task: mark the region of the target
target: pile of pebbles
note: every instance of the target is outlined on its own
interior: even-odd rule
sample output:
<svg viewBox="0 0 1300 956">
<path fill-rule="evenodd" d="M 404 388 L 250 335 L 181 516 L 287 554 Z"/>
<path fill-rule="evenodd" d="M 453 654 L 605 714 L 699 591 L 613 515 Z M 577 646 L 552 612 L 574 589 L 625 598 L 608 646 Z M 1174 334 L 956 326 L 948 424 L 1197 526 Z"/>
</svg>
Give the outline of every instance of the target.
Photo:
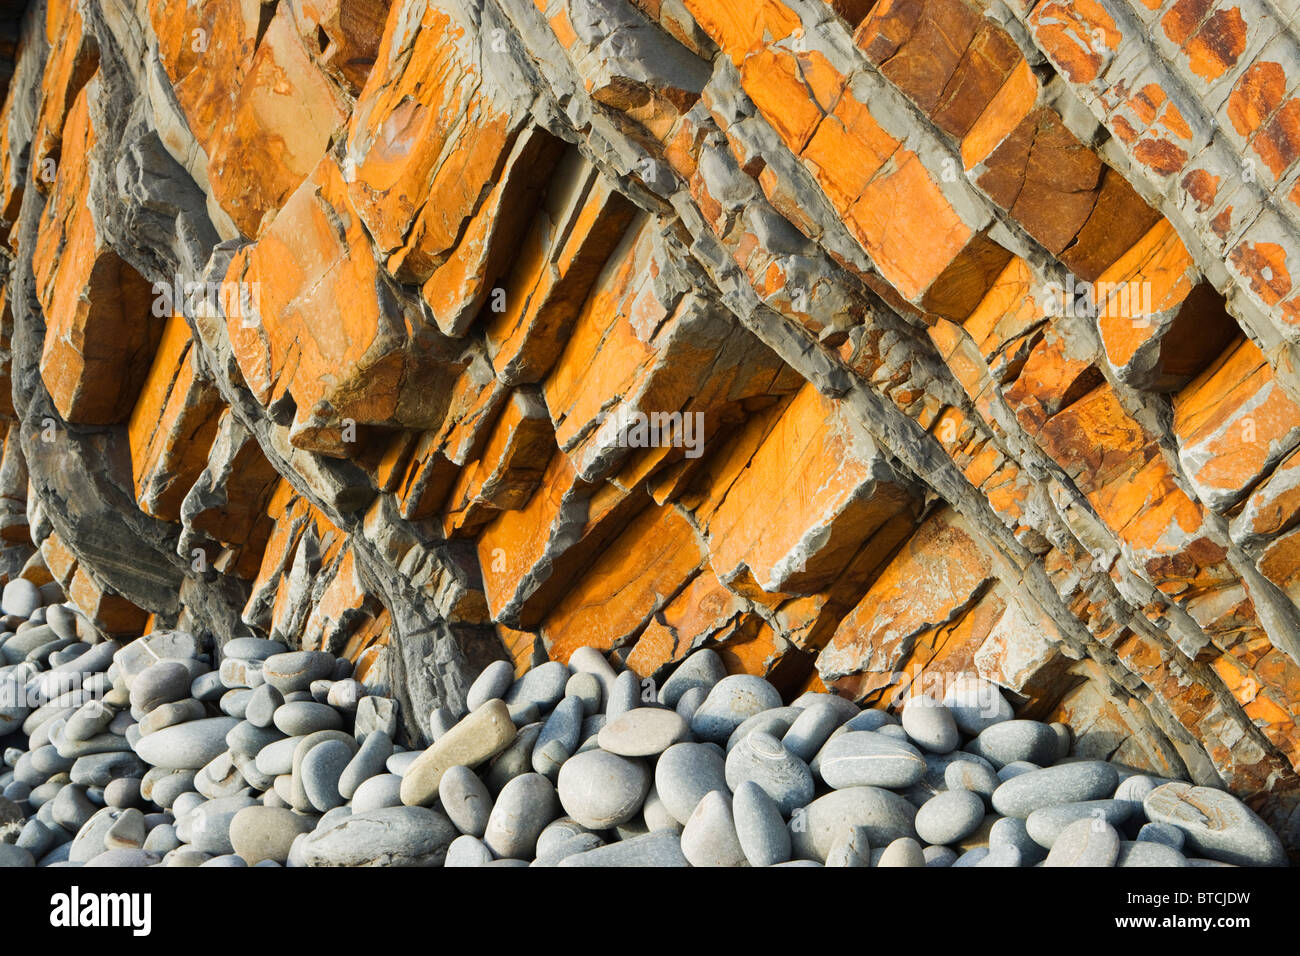
<svg viewBox="0 0 1300 956">
<path fill-rule="evenodd" d="M 1066 726 L 1019 719 L 994 685 L 971 677 L 952 683 L 941 701 L 915 697 L 896 716 L 812 692 L 785 706 L 778 691 L 760 676 L 729 675 L 713 650 L 696 651 L 658 688 L 629 671 L 618 673 L 596 649 L 579 648 L 567 664 L 544 662 L 517 679 L 505 661 L 488 665 L 468 691 L 466 713 L 432 712 L 430 747 L 411 751 L 397 744 L 397 702 L 366 694 L 343 659 L 251 637 L 225 643 L 217 661 L 199 639 L 178 630 L 153 633 L 125 645 L 76 639 L 52 605 L 33 625 L 39 605 L 12 632 L 0 635 L 0 686 L 22 698 L 0 701 L 0 736 L 8 769 L 0 777 L 0 865 L 21 866 L 477 866 L 1102 866 L 1285 865 L 1285 853 L 1275 834 L 1246 806 L 1227 792 L 1147 776 L 1101 760 L 1070 757 L 1071 735 Z M 3 610 L 22 609 L 13 583 L 4 592 Z"/>
</svg>

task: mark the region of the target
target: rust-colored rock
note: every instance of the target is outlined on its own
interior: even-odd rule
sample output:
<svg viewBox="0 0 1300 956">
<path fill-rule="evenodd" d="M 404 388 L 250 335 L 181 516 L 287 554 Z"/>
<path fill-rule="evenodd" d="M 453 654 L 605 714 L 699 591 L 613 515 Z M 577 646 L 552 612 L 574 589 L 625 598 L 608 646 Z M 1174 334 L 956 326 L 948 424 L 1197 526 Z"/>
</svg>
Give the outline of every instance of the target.
<svg viewBox="0 0 1300 956">
<path fill-rule="evenodd" d="M 63 589 L 107 635 L 180 626 L 227 638 L 253 634 L 347 655 L 364 686 L 400 700 L 405 742 L 423 745 L 433 707 L 461 710 L 470 678 L 493 658 L 525 668 L 587 646 L 656 681 L 699 647 L 714 648 L 729 671 L 763 674 L 786 696 L 826 689 L 881 708 L 963 673 L 1001 685 L 1023 715 L 1071 723 L 1079 752 L 1233 789 L 1300 849 L 1300 288 L 1300 57 L 1291 28 L 1252 5 L 1179 0 L 638 0 L 617 4 L 346 0 L 51 3 L 23 28 L 0 117 L 0 513 L 0 574 Z"/>
</svg>

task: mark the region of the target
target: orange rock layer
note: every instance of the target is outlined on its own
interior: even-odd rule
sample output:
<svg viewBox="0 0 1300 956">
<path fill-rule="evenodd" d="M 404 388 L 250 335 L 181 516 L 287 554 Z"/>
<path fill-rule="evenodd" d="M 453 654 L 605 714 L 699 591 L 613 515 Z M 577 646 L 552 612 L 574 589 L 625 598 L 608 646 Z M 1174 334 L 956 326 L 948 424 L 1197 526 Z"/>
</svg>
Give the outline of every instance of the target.
<svg viewBox="0 0 1300 956">
<path fill-rule="evenodd" d="M 1291 276 L 1300 264 L 1300 51 L 1273 0 L 1197 5 L 1181 0 L 638 0 L 585 6 L 556 0 L 297 0 L 119 5 L 53 0 L 29 8 L 0 123 L 1 415 L 0 526 L 5 574 L 57 582 L 109 633 L 170 625 L 279 638 L 352 656 L 364 681 L 398 695 L 413 739 L 488 659 L 530 662 L 594 645 L 653 677 L 704 645 L 790 694 L 821 687 L 881 707 L 970 671 L 1002 684 L 1028 714 L 1073 725 L 1081 751 L 1235 790 L 1300 847 L 1300 306 Z"/>
</svg>

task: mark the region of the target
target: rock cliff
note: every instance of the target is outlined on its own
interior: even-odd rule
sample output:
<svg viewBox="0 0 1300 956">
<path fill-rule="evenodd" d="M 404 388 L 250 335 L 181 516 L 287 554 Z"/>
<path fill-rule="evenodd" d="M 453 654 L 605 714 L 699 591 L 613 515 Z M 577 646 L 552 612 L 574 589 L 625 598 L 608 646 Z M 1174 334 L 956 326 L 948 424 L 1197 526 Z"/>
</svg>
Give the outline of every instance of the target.
<svg viewBox="0 0 1300 956">
<path fill-rule="evenodd" d="M 1300 845 L 1300 371 L 1300 297 L 1290 277 L 1300 258 L 1300 15 L 1278 0 L 39 0 L 0 4 L 0 242 L 3 575 L 56 583 L 110 635 L 178 625 L 219 639 L 261 635 L 354 658 L 359 679 L 398 696 L 410 738 L 422 740 L 434 705 L 463 702 L 468 680 L 493 658 L 528 663 L 594 645 L 653 678 L 702 645 L 793 695 L 822 687 L 878 707 L 971 670 L 1007 688 L 1029 716 L 1071 724 L 1081 752 L 1235 791 L 1295 846 Z"/>
</svg>

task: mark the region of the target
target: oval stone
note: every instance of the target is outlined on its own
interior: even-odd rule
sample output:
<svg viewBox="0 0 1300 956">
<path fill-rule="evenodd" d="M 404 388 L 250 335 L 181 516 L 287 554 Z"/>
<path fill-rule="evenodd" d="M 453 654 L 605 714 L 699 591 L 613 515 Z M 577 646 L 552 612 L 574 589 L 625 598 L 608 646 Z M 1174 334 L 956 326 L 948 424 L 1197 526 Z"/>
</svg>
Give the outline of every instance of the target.
<svg viewBox="0 0 1300 956">
<path fill-rule="evenodd" d="M 287 646 L 282 642 L 274 640 L 249 637 L 231 639 L 221 646 L 221 654 L 227 658 L 263 661 L 272 656 L 289 652 Z"/>
<path fill-rule="evenodd" d="M 443 865 L 448 868 L 475 867 L 491 863 L 494 858 L 491 851 L 479 838 L 469 835 L 461 835 L 451 842 Z"/>
<path fill-rule="evenodd" d="M 548 710 L 561 700 L 570 674 L 567 665 L 557 661 L 548 661 L 531 669 L 512 684 L 503 699 L 512 718 L 518 718 L 520 723 L 532 722 L 521 719 L 529 707 L 535 707 L 540 711 Z"/>
<path fill-rule="evenodd" d="M 701 688 L 707 694 L 715 685 L 727 676 L 725 666 L 715 651 L 705 648 L 693 653 L 680 663 L 663 685 L 659 694 L 660 701 L 668 707 L 675 709 L 683 695 L 692 688 Z"/>
<path fill-rule="evenodd" d="M 226 749 L 225 736 L 241 722 L 232 717 L 217 717 L 191 721 L 164 728 L 140 739 L 134 747 L 138 755 L 152 766 L 181 770 L 198 770 Z"/>
<path fill-rule="evenodd" d="M 488 700 L 502 698 L 510 688 L 515 679 L 513 663 L 506 661 L 494 661 L 485 667 L 471 685 L 466 694 L 466 707 L 470 712 Z"/>
<path fill-rule="evenodd" d="M 835 702 L 843 699 L 829 695 L 814 695 L 815 699 L 810 701 L 791 724 L 781 739 L 786 749 L 806 762 L 811 762 L 832 733 L 842 722 L 842 711 Z"/>
<path fill-rule="evenodd" d="M 992 803 L 995 810 L 1005 816 L 1026 818 L 1036 810 L 1050 806 L 1096 800 L 1111 796 L 1118 784 L 1118 775 L 1113 766 L 1101 761 L 1078 761 L 1031 771 L 1018 775 L 1000 784 L 993 794 Z"/>
<path fill-rule="evenodd" d="M 1158 786 L 1145 797 L 1144 805 L 1149 821 L 1173 824 L 1184 832 L 1186 846 L 1197 855 L 1232 864 L 1247 866 L 1281 866 L 1286 864 L 1286 854 L 1279 838 L 1254 812 L 1235 796 L 1219 790 L 1175 782 Z"/>
<path fill-rule="evenodd" d="M 1118 868 L 1150 868 L 1173 867 L 1185 868 L 1190 865 L 1181 852 L 1165 844 L 1154 842 L 1138 841 L 1134 842 L 1122 841 L 1115 865 Z"/>
<path fill-rule="evenodd" d="M 780 741 L 802 712 L 799 708 L 789 706 L 769 709 L 748 718 L 733 731 L 726 742 L 725 749 L 728 753 L 747 735 L 755 731 L 764 731 Z"/>
<path fill-rule="evenodd" d="M 1132 817 L 1132 807 L 1127 802 L 1110 799 L 1052 805 L 1032 811 L 1025 821 L 1027 834 L 1040 846 L 1050 849 L 1068 826 L 1078 820 L 1100 820 L 1118 828 Z"/>
<path fill-rule="evenodd" d="M 658 830 L 567 856 L 556 865 L 564 867 L 669 867 L 684 868 L 690 865 L 682 851 L 679 835 L 673 830 Z"/>
<path fill-rule="evenodd" d="M 823 796 L 793 814 L 789 824 L 792 840 L 793 855 L 797 858 L 815 860 L 823 863 L 836 840 L 858 826 L 865 827 L 870 845 L 885 847 L 897 839 L 916 836 L 914 822 L 917 809 L 904 798 L 888 790 L 869 785 L 836 790 Z"/>
<path fill-rule="evenodd" d="M 599 732 L 598 742 L 601 749 L 626 757 L 644 757 L 658 755 L 674 744 L 683 740 L 689 729 L 686 721 L 673 710 L 639 707 L 627 711 L 609 721 Z"/>
<path fill-rule="evenodd" d="M 966 734 L 978 735 L 994 724 L 1014 719 L 1014 710 L 1002 695 L 997 685 L 978 677 L 964 676 L 953 681 L 944 695 L 942 702 L 950 711 L 959 729 Z"/>
<path fill-rule="evenodd" d="M 696 743 L 678 743 L 667 749 L 658 759 L 654 774 L 655 788 L 667 812 L 680 823 L 684 825 L 706 793 L 715 790 L 728 791 L 725 769 L 725 762 L 721 749 L 712 745 Z"/>
<path fill-rule="evenodd" d="M 733 792 L 744 782 L 754 782 L 768 794 L 785 817 L 811 800 L 815 792 L 815 784 L 811 770 L 802 760 L 787 751 L 780 741 L 770 734 L 755 730 L 737 744 L 727 756 L 725 763 L 725 780 Z"/>
<path fill-rule="evenodd" d="M 172 660 L 162 660 L 151 665 L 135 677 L 130 692 L 131 706 L 145 713 L 164 703 L 175 701 L 188 697 L 193 678 L 188 667 L 183 662 Z"/>
<path fill-rule="evenodd" d="M 951 752 L 960 744 L 961 738 L 958 728 L 951 712 L 948 708 L 926 696 L 916 696 L 908 699 L 901 716 L 901 724 L 911 741 L 925 750 L 940 754 Z"/>
<path fill-rule="evenodd" d="M 1118 831 L 1108 823 L 1097 819 L 1082 819 L 1070 824 L 1057 837 L 1044 863 L 1045 867 L 1113 867 L 1119 855 L 1120 839 Z"/>
<path fill-rule="evenodd" d="M 333 655 L 320 651 L 292 651 L 269 656 L 262 663 L 262 673 L 265 680 L 283 694 L 308 690 L 313 681 L 332 677 L 337 663 Z"/>
<path fill-rule="evenodd" d="M 734 730 L 748 718 L 765 710 L 780 707 L 782 703 L 779 692 L 765 679 L 753 675 L 738 674 L 725 677 L 716 683 L 690 720 L 690 728 L 698 739 L 724 744 Z"/>
<path fill-rule="evenodd" d="M 978 829 L 984 817 L 985 807 L 983 799 L 977 794 L 966 790 L 951 790 L 937 794 L 920 807 L 915 818 L 916 832 L 921 840 L 930 845 L 945 845 L 957 843 Z"/>
<path fill-rule="evenodd" d="M 393 754 L 393 743 L 386 732 L 376 731 L 367 736 L 340 776 L 337 789 L 344 799 L 350 799 L 360 786 L 369 779 L 384 772 L 387 760 Z"/>
<path fill-rule="evenodd" d="M 349 803 L 354 813 L 361 813 L 379 808 L 401 806 L 400 793 L 401 778 L 394 774 L 379 774 L 365 780 L 357 787 Z"/>
<path fill-rule="evenodd" d="M 353 814 L 326 829 L 316 829 L 295 844 L 295 854 L 303 866 L 441 866 L 445 860 L 450 843 L 459 835 L 444 814 L 424 807 L 400 806 Z"/>
<path fill-rule="evenodd" d="M 640 809 L 650 786 L 650 773 L 643 762 L 597 749 L 578 754 L 566 761 L 560 770 L 558 780 L 558 795 L 566 814 L 584 826 L 596 830 L 618 826 L 632 819 Z"/>
<path fill-rule="evenodd" d="M 457 765 L 444 773 L 439 785 L 439 804 L 452 822 L 461 833 L 481 838 L 484 834 L 493 808 L 493 803 L 487 787 L 479 777 L 467 767 Z"/>
<path fill-rule="evenodd" d="M 746 865 L 747 860 L 738 838 L 729 795 L 719 791 L 710 791 L 699 803 L 685 825 L 680 837 L 682 853 L 694 867 L 730 867 Z"/>
<path fill-rule="evenodd" d="M 754 867 L 771 866 L 788 861 L 791 853 L 791 840 L 780 810 L 765 790 L 752 781 L 745 781 L 737 788 L 732 803 L 732 811 L 736 834 L 745 857 L 749 864 Z"/>
<path fill-rule="evenodd" d="M 1013 719 L 1000 721 L 988 727 L 967 745 L 967 750 L 985 758 L 998 767 L 1018 761 L 1027 761 L 1040 765 L 1050 764 L 1056 759 L 1057 735 L 1049 725 L 1037 721 Z"/>
<path fill-rule="evenodd" d="M 353 748 L 338 740 L 327 740 L 312 748 L 303 758 L 300 769 L 303 787 L 312 806 L 322 813 L 343 805 L 345 798 L 340 794 L 338 785 L 341 775 L 353 757 Z"/>
<path fill-rule="evenodd" d="M 462 765 L 473 767 L 490 759 L 505 750 L 515 738 L 516 731 L 506 701 L 490 700 L 478 709 L 470 713 L 414 760 L 403 775 L 401 794 L 403 803 L 409 806 L 430 805 L 436 799 L 442 774 L 452 766 Z"/>
<path fill-rule="evenodd" d="M 926 773 L 926 762 L 920 752 L 908 743 L 874 731 L 852 731 L 834 737 L 827 743 L 819 757 L 820 771 L 823 780 L 830 786 L 836 789 L 865 786 L 893 788 L 909 786 L 919 781 Z"/>
<path fill-rule="evenodd" d="M 330 706 L 312 701 L 296 701 L 282 704 L 274 713 L 273 722 L 276 728 L 288 736 L 302 736 L 322 730 L 339 729 L 344 725 L 341 715 Z"/>
<path fill-rule="evenodd" d="M 529 773 L 514 778 L 505 785 L 491 811 L 482 839 L 485 844 L 497 858 L 531 859 L 534 855 L 538 837 L 542 830 L 559 815 L 560 807 L 555 788 L 548 778 L 538 773 Z"/>
<path fill-rule="evenodd" d="M 233 851 L 251 866 L 268 859 L 282 864 L 287 860 L 294 838 L 300 834 L 310 832 L 315 822 L 314 818 L 294 812 L 288 809 L 257 805 L 241 808 L 230 821 L 229 834 Z"/>
</svg>

